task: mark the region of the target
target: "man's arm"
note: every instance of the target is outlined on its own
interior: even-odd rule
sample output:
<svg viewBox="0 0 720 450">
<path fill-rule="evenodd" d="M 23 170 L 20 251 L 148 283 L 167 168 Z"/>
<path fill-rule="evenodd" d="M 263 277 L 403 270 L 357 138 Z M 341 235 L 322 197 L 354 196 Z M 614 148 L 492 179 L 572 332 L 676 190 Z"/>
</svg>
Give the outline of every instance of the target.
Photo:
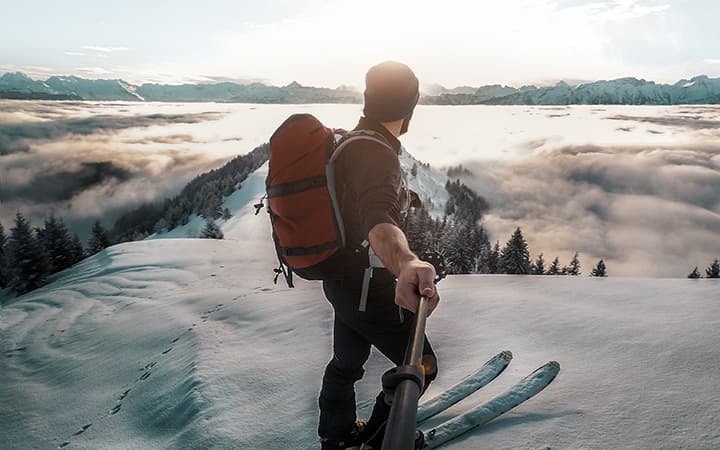
<svg viewBox="0 0 720 450">
<path fill-rule="evenodd" d="M 434 283 L 436 273 L 433 265 L 420 260 L 410 249 L 404 234 L 397 226 L 389 223 L 378 223 L 369 231 L 369 242 L 373 250 L 383 263 L 398 279 L 396 290 L 395 302 L 400 306 L 414 312 L 416 312 L 420 294 L 429 298 L 428 308 L 429 316 L 437 306 L 439 301 L 439 295 Z"/>
</svg>

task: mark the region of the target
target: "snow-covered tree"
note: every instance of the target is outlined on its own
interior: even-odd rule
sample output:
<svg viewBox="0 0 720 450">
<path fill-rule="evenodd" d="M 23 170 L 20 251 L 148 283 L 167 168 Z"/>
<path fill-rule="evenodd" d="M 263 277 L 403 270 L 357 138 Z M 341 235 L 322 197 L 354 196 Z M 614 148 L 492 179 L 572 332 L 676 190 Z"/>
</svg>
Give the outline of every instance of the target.
<svg viewBox="0 0 720 450">
<path fill-rule="evenodd" d="M 6 249 L 7 239 L 8 239 L 3 226 L 0 222 L 0 289 L 7 287 L 9 283 L 9 273 L 8 269 Z"/>
<path fill-rule="evenodd" d="M 576 251 L 569 265 L 563 268 L 563 273 L 567 275 L 577 276 L 581 274 L 580 270 L 581 266 L 579 259 L 579 255 Z"/>
<path fill-rule="evenodd" d="M 211 239 L 224 239 L 224 235 L 219 227 L 211 217 L 206 219 L 205 225 L 202 231 L 201 236 L 202 238 Z"/>
<path fill-rule="evenodd" d="M 706 270 L 706 278 L 720 278 L 720 261 L 716 259 L 713 262 Z"/>
<path fill-rule="evenodd" d="M 228 220 L 233 216 L 229 208 L 226 207 L 223 209 L 222 218 L 227 221 Z"/>
<path fill-rule="evenodd" d="M 88 243 L 88 254 L 91 255 L 98 253 L 111 245 L 107 232 L 98 219 L 94 224 L 91 231 L 91 236 Z"/>
<path fill-rule="evenodd" d="M 455 221 L 445 235 L 442 246 L 448 267 L 449 274 L 465 274 L 470 273 L 474 270 L 475 262 L 470 246 L 468 228 L 466 224 L 462 222 Z"/>
<path fill-rule="evenodd" d="M 504 247 L 501 256 L 501 265 L 503 273 L 512 274 L 529 274 L 531 267 L 528 246 L 522 234 L 520 227 L 518 227 Z"/>
<path fill-rule="evenodd" d="M 10 285 L 18 294 L 23 294 L 33 290 L 43 285 L 48 274 L 48 260 L 31 228 L 31 226 L 19 211 L 16 215 L 15 227 L 11 229 L 8 245 L 9 264 L 11 275 Z"/>
<path fill-rule="evenodd" d="M 555 258 L 552 262 L 546 273 L 546 275 L 560 275 L 561 271 L 559 259 L 560 258 L 556 257 Z"/>
<path fill-rule="evenodd" d="M 545 273 L 545 264 L 543 254 L 541 252 L 533 263 L 531 269 L 531 273 L 535 275 L 544 275 Z"/>
<path fill-rule="evenodd" d="M 607 277 L 607 271 L 606 266 L 603 259 L 601 259 L 597 264 L 595 268 L 591 271 L 591 276 L 596 277 Z"/>
<path fill-rule="evenodd" d="M 490 270 L 490 260 L 492 249 L 491 245 L 489 240 L 485 240 L 482 245 L 478 259 L 477 266 L 477 272 L 484 274 L 492 273 Z"/>
<path fill-rule="evenodd" d="M 699 271 L 697 265 L 694 269 L 688 276 L 689 279 L 698 279 L 702 277 Z"/>
</svg>

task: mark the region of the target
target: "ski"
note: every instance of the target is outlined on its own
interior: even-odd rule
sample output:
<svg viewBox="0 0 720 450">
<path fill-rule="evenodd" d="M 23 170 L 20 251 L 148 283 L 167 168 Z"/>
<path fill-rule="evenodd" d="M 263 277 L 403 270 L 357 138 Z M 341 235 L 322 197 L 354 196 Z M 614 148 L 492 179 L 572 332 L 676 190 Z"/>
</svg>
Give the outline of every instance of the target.
<svg viewBox="0 0 720 450">
<path fill-rule="evenodd" d="M 418 408 L 417 421 L 418 425 L 464 399 L 492 381 L 503 372 L 510 362 L 513 356 L 511 352 L 507 350 L 496 355 L 485 363 L 480 369 L 431 399 L 423 403 Z"/>
<path fill-rule="evenodd" d="M 559 362 L 551 361 L 542 366 L 523 379 L 508 390 L 489 401 L 479 405 L 427 431 L 423 430 L 425 438 L 425 445 L 422 449 L 434 449 L 463 434 L 475 428 L 483 425 L 516 407 L 540 392 L 552 382 L 560 371 Z"/>
</svg>

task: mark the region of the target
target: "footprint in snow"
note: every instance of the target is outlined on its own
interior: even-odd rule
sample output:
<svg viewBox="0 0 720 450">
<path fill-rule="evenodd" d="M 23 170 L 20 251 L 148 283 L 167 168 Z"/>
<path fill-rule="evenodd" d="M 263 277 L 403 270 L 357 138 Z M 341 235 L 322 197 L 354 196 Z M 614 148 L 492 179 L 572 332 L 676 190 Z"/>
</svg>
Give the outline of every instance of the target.
<svg viewBox="0 0 720 450">
<path fill-rule="evenodd" d="M 24 347 L 20 347 L 6 351 L 5 353 L 8 358 L 12 357 L 19 353 L 23 352 L 28 347 L 22 346 Z"/>
<path fill-rule="evenodd" d="M 147 364 L 143 367 L 138 370 L 140 371 L 145 371 L 150 369 L 156 365 L 157 363 L 157 361 L 153 361 L 153 362 Z"/>
<path fill-rule="evenodd" d="M 118 413 L 119 412 L 121 408 L 121 404 L 117 404 L 110 412 L 110 415 L 114 415 Z"/>
<path fill-rule="evenodd" d="M 69 445 L 71 443 L 67 441 L 62 443 L 57 447 L 59 448 L 63 448 Z"/>
<path fill-rule="evenodd" d="M 166 350 L 162 352 L 163 355 L 168 353 L 174 348 L 172 347 L 171 347 Z"/>
<path fill-rule="evenodd" d="M 151 372 L 147 371 L 149 372 L 145 372 L 139 379 L 140 380 L 146 380 L 151 374 Z"/>
<path fill-rule="evenodd" d="M 127 389 L 121 394 L 118 400 L 120 401 L 124 400 L 125 396 L 126 398 L 127 396 L 131 390 L 132 389 Z"/>
<path fill-rule="evenodd" d="M 171 343 L 175 343 L 181 338 L 179 337 L 175 337 L 177 338 L 173 339 Z"/>
<path fill-rule="evenodd" d="M 73 436 L 77 436 L 83 433 L 92 426 L 92 423 L 82 426 L 82 428 L 74 433 L 73 432 Z"/>
</svg>

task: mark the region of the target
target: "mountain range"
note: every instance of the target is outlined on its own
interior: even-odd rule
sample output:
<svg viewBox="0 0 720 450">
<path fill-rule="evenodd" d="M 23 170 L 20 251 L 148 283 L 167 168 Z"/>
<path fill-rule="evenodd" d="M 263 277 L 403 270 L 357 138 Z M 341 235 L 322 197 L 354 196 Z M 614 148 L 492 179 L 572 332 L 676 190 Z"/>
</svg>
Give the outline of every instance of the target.
<svg viewBox="0 0 720 450">
<path fill-rule="evenodd" d="M 230 82 L 173 85 L 150 83 L 136 85 L 120 80 L 86 79 L 75 76 L 53 76 L 44 81 L 35 80 L 20 72 L 0 75 L 0 99 L 61 100 L 190 102 L 222 102 L 288 104 L 319 103 L 362 103 L 362 93 L 350 87 L 342 86 L 335 89 L 303 86 L 296 82 L 280 87 L 256 82 L 245 84 Z M 431 105 L 550 105 L 595 104 L 668 105 L 681 104 L 720 104 L 720 78 L 710 78 L 704 74 L 688 79 L 683 79 L 673 84 L 664 84 L 630 77 L 571 85 L 563 80 L 551 86 L 525 86 L 518 88 L 496 84 L 477 88 L 466 86 L 449 89 L 436 84 L 425 86 L 420 103 Z"/>
</svg>

